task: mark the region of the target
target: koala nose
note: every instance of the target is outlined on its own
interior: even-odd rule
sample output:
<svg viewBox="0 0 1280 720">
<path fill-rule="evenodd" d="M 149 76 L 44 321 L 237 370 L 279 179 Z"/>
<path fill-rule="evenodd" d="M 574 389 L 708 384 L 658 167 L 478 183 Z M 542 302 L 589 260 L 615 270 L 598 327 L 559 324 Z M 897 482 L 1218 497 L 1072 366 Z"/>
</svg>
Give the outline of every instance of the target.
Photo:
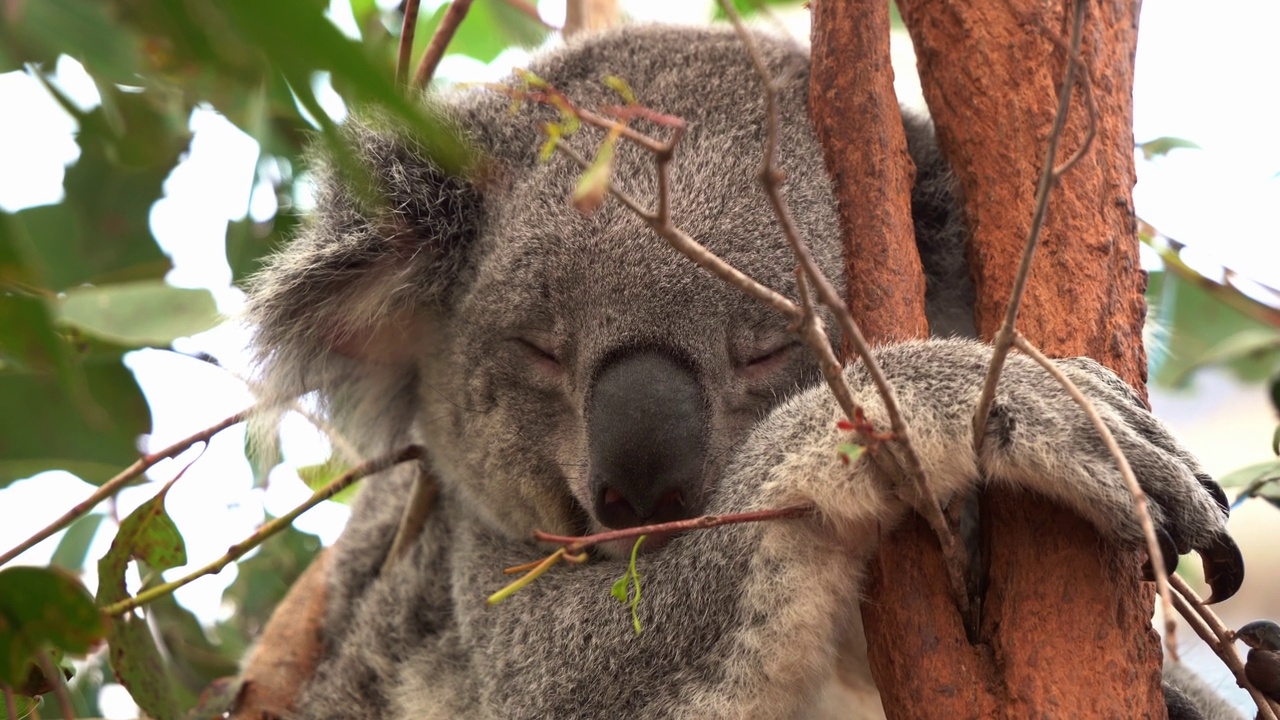
<svg viewBox="0 0 1280 720">
<path fill-rule="evenodd" d="M 671 358 L 657 352 L 641 352 L 622 356 L 605 365 L 592 386 L 586 412 L 589 459 L 589 484 L 595 518 L 606 527 L 622 528 L 694 517 L 701 509 L 708 409 L 699 379 L 693 371 Z"/>
</svg>

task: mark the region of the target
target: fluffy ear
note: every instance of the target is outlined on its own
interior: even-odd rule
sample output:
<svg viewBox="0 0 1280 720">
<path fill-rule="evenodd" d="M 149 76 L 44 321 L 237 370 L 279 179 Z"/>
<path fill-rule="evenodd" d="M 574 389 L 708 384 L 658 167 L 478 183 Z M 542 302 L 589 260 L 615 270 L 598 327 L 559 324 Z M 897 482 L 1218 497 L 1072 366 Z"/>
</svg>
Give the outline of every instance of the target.
<svg viewBox="0 0 1280 720">
<path fill-rule="evenodd" d="M 400 436 L 409 426 L 415 392 L 412 354 L 466 272 L 485 210 L 483 194 L 467 172 L 447 174 L 391 124 L 374 120 L 351 121 L 347 134 L 352 152 L 346 164 L 318 157 L 316 206 L 300 235 L 257 275 L 250 290 L 246 319 L 254 326 L 253 353 L 260 374 L 260 402 L 280 409 L 314 391 L 340 432 L 377 439 L 377 449 L 356 441 L 360 453 L 375 452 L 401 438 L 378 436 L 382 430 Z"/>
</svg>

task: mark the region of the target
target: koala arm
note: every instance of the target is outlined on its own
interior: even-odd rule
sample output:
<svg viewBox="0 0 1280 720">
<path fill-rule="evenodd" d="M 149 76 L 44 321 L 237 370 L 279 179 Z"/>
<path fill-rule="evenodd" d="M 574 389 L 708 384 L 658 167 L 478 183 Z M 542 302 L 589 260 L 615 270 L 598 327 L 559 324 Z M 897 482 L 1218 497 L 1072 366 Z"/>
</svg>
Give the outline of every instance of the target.
<svg viewBox="0 0 1280 720">
<path fill-rule="evenodd" d="M 892 487 L 903 479 L 882 463 L 841 464 L 834 449 L 848 437 L 835 426 L 840 412 L 824 387 L 802 393 L 775 410 L 753 432 L 719 482 L 709 512 L 726 513 L 811 501 L 819 516 L 689 533 L 639 559 L 644 592 L 638 610 L 645 631 L 636 637 L 626 608 L 611 597 L 608 589 L 623 572 L 622 563 L 594 562 L 582 567 L 556 569 L 497 607 L 484 607 L 484 598 L 504 583 L 496 569 L 530 560 L 531 547 L 506 541 L 473 522 L 462 528 L 456 552 L 469 561 L 452 567 L 459 622 L 458 647 L 469 651 L 468 680 L 490 714 L 502 717 L 673 717 L 777 717 L 807 714 L 820 699 L 855 604 L 863 565 L 882 527 L 906 511 Z M 973 453 L 969 429 L 990 350 L 974 342 L 935 341 L 885 347 L 877 353 L 911 422 L 918 450 L 935 493 L 944 501 L 982 477 L 1035 490 L 1063 504 L 1094 523 L 1106 537 L 1137 547 L 1141 540 L 1129 491 L 1085 415 L 1047 373 L 1022 356 L 1010 358 L 980 456 Z M 1151 499 L 1154 522 L 1178 551 L 1201 550 L 1218 594 L 1230 595 L 1241 581 L 1239 553 L 1225 533 L 1226 512 L 1218 489 L 1117 378 L 1095 363 L 1073 359 L 1061 363 L 1108 423 Z M 847 370 L 858 398 L 877 427 L 888 427 L 883 409 L 860 367 Z"/>
</svg>

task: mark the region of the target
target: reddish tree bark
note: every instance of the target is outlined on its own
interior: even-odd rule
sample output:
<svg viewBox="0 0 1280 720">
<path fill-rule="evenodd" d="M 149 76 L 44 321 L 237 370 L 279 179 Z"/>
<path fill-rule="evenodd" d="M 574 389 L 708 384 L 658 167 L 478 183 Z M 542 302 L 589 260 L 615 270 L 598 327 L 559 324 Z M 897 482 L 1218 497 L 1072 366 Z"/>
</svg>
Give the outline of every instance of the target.
<svg viewBox="0 0 1280 720">
<path fill-rule="evenodd" d="M 859 249 L 845 254 L 848 278 L 848 304 L 866 337 L 874 344 L 925 337 L 929 334 L 924 309 L 924 276 L 915 246 L 909 196 L 915 176 L 893 88 L 893 72 L 889 57 L 888 10 L 887 3 L 813 0 L 810 6 L 812 16 L 810 102 L 811 117 L 824 150 L 827 169 L 834 182 L 841 224 L 846 239 Z"/>
<path fill-rule="evenodd" d="M 270 720 L 289 717 L 293 710 L 298 692 L 313 675 L 323 656 L 322 630 L 327 590 L 327 577 L 333 552 L 325 550 L 316 556 L 276 608 L 248 659 L 241 677 L 242 686 L 228 720 Z"/>
<path fill-rule="evenodd" d="M 1139 581 L 1136 554 L 1101 546 L 1092 527 L 1041 499 L 1002 490 L 985 494 L 983 528 L 989 579 L 976 645 L 971 645 L 950 596 L 936 539 L 918 517 L 883 537 L 862 608 L 873 669 L 889 717 L 1163 717 L 1158 643 L 1150 629 L 1151 590 Z M 973 235 L 969 256 L 978 290 L 978 331 L 990 340 L 1003 318 L 1034 209 L 1034 195 L 1066 60 L 1067 6 L 1047 6 L 1023 0 L 900 0 L 899 5 L 918 49 L 922 81 L 944 152 L 957 170 Z M 1146 376 L 1140 330 L 1145 308 L 1131 205 L 1133 174 L 1130 97 L 1137 5 L 1117 0 L 1089 6 L 1082 52 L 1097 103 L 1098 135 L 1090 152 L 1055 191 L 1018 327 L 1052 356 L 1087 355 L 1104 362 L 1140 389 Z M 906 296 L 920 293 L 918 259 L 911 238 L 900 131 L 883 129 L 897 113 L 888 66 L 888 21 L 881 3 L 814 2 L 812 111 L 836 184 L 850 255 L 850 308 L 873 344 L 921 333 L 922 307 Z M 1078 89 L 1058 162 L 1077 150 L 1085 134 L 1087 111 Z"/>
</svg>

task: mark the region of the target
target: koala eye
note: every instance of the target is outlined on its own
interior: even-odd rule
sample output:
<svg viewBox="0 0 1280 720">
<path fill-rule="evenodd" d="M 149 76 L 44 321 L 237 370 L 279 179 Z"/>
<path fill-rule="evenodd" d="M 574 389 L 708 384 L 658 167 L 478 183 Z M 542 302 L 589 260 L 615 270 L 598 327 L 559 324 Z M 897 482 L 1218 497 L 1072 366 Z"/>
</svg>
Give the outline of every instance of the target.
<svg viewBox="0 0 1280 720">
<path fill-rule="evenodd" d="M 561 361 L 545 343 L 521 337 L 514 339 L 520 350 L 530 361 L 547 370 L 558 372 L 562 369 Z"/>
<path fill-rule="evenodd" d="M 766 374 L 781 367 L 789 358 L 794 351 L 800 348 L 800 342 L 792 340 L 780 345 L 769 348 L 750 356 L 740 364 L 740 370 L 750 375 Z"/>
</svg>

